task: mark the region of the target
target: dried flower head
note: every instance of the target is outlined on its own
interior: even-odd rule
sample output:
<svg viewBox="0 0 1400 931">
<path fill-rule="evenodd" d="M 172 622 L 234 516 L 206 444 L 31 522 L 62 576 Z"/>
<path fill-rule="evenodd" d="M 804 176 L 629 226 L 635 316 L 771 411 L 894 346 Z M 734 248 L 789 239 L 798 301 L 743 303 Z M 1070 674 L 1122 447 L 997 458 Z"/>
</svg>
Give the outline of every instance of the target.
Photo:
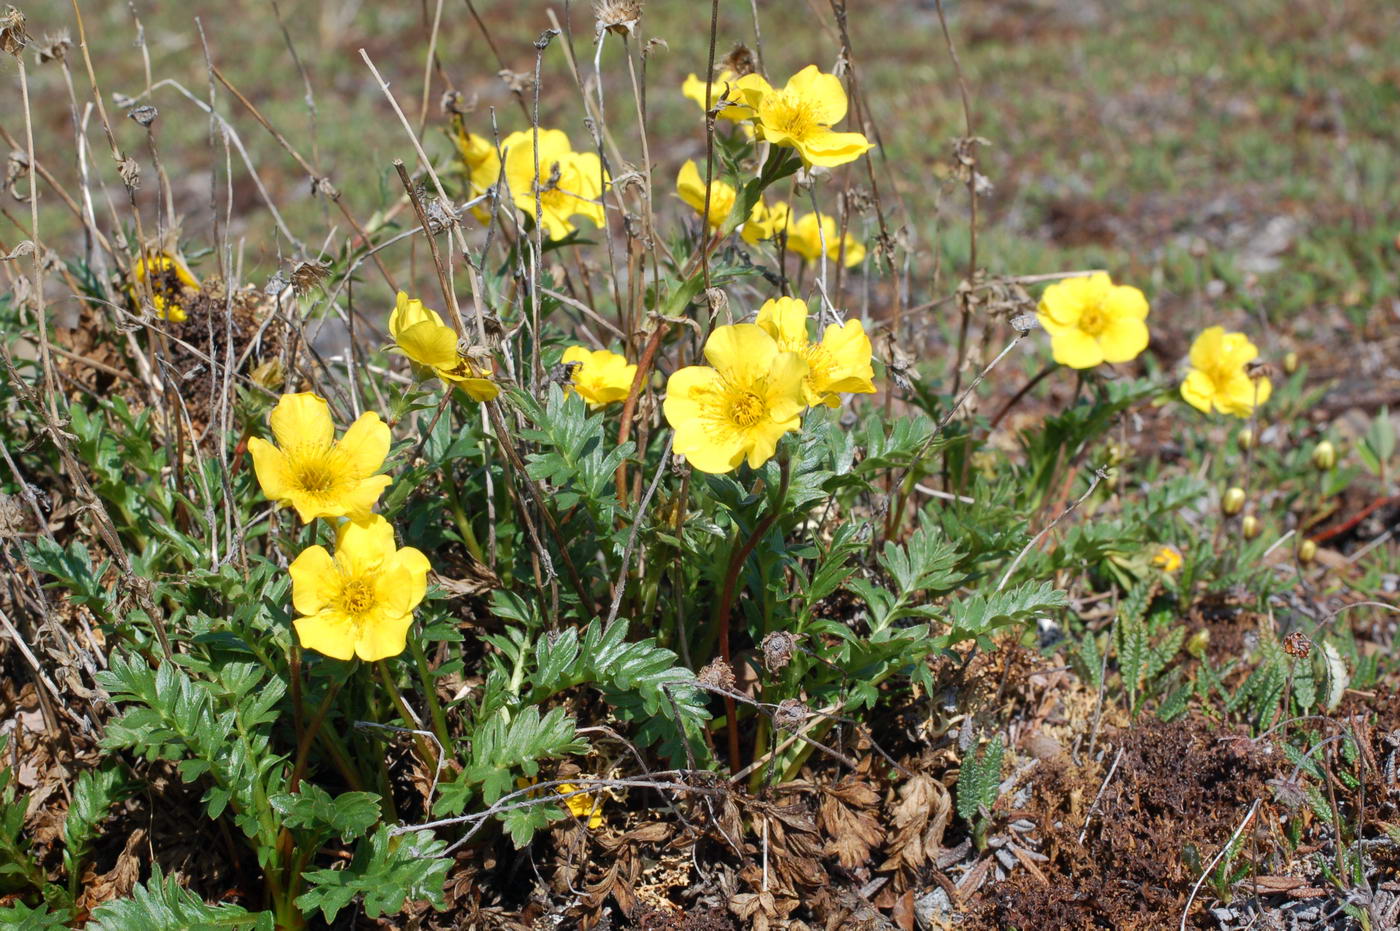
<svg viewBox="0 0 1400 931">
<path fill-rule="evenodd" d="M 1304 633 L 1295 630 L 1285 637 L 1283 648 L 1288 655 L 1298 658 L 1307 658 L 1311 649 L 1311 641 Z"/>
<path fill-rule="evenodd" d="M 627 37 L 635 33 L 644 8 L 641 0 L 594 0 L 593 7 L 599 36 L 606 31 Z"/>
<path fill-rule="evenodd" d="M 732 668 L 722 659 L 717 658 L 697 673 L 697 682 L 701 687 L 713 689 L 732 690 L 735 684 L 735 678 Z"/>
<path fill-rule="evenodd" d="M 809 711 L 801 701 L 795 698 L 790 698 L 782 701 L 774 712 L 773 722 L 775 726 L 781 729 L 794 731 L 804 723 L 809 715 Z"/>
<path fill-rule="evenodd" d="M 63 60 L 72 44 L 69 33 L 65 30 L 54 34 L 46 34 L 38 52 L 38 59 L 41 64 L 56 60 Z"/>
<path fill-rule="evenodd" d="M 770 672 L 775 673 L 781 671 L 791 662 L 792 654 L 797 644 L 797 639 L 788 631 L 773 631 L 764 638 L 761 645 L 765 668 Z"/>
<path fill-rule="evenodd" d="M 744 44 L 740 43 L 735 45 L 722 62 L 721 68 L 732 72 L 737 79 L 757 71 L 757 64 L 753 51 Z"/>
<path fill-rule="evenodd" d="M 32 39 L 25 30 L 26 18 L 23 13 L 13 6 L 7 6 L 5 12 L 0 15 L 0 50 L 17 58 Z"/>
</svg>

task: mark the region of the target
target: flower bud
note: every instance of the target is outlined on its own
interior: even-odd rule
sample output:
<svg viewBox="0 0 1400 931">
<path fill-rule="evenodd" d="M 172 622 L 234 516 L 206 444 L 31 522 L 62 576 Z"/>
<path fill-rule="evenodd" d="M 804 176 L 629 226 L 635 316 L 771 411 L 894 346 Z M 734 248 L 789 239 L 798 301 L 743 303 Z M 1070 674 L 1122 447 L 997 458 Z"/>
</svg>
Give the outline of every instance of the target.
<svg viewBox="0 0 1400 931">
<path fill-rule="evenodd" d="M 1332 443 L 1327 440 L 1323 440 L 1314 448 L 1311 459 L 1313 465 L 1318 471 L 1327 472 L 1336 466 L 1336 452 Z"/>
<path fill-rule="evenodd" d="M 1309 539 L 1305 539 L 1300 543 L 1297 554 L 1299 562 L 1305 565 L 1312 563 L 1316 557 L 1317 553 L 1317 546 L 1315 542 Z"/>
<path fill-rule="evenodd" d="M 1210 628 L 1201 628 L 1191 635 L 1186 643 L 1185 648 L 1188 654 L 1199 659 L 1204 656 L 1206 649 L 1210 642 L 1211 637 Z"/>
<path fill-rule="evenodd" d="M 1299 358 L 1297 352 L 1291 351 L 1285 355 L 1283 362 L 1283 368 L 1286 374 L 1292 375 L 1297 371 L 1299 364 Z"/>
<path fill-rule="evenodd" d="M 1246 501 L 1246 492 L 1240 487 L 1231 487 L 1226 491 L 1221 500 L 1221 510 L 1227 516 L 1233 516 L 1240 513 Z"/>
<path fill-rule="evenodd" d="M 1251 540 L 1258 536 L 1261 530 L 1261 526 L 1257 518 L 1253 514 L 1247 515 L 1243 518 L 1241 528 L 1243 536 L 1246 540 Z"/>
<path fill-rule="evenodd" d="M 1254 444 L 1254 436 L 1253 431 L 1250 427 L 1245 427 L 1236 435 L 1237 444 L 1241 450 L 1249 450 Z"/>
</svg>

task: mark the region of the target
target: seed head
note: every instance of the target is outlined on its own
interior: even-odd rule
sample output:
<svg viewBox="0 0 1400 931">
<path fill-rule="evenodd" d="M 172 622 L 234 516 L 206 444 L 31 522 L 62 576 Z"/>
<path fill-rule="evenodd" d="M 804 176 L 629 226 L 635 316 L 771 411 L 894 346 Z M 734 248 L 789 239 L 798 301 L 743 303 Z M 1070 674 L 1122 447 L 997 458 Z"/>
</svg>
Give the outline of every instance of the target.
<svg viewBox="0 0 1400 931">
<path fill-rule="evenodd" d="M 594 0 L 593 5 L 599 35 L 606 31 L 627 37 L 635 33 L 642 14 L 643 5 L 641 0 Z"/>
<path fill-rule="evenodd" d="M 735 679 L 732 668 L 722 659 L 716 659 L 701 669 L 697 675 L 697 683 L 703 687 L 729 691 L 734 689 Z"/>
<path fill-rule="evenodd" d="M 745 45 L 741 43 L 734 46 L 734 47 L 722 62 L 722 68 L 732 71 L 736 77 L 741 77 L 757 71 L 756 59 L 752 51 Z"/>
<path fill-rule="evenodd" d="M 786 631 L 775 631 L 768 634 L 763 640 L 761 646 L 764 658 L 764 664 L 769 672 L 774 673 L 781 671 L 790 663 L 793 651 L 796 646 L 796 638 L 790 633 Z"/>
<path fill-rule="evenodd" d="M 23 13 L 13 6 L 7 6 L 3 14 L 0 14 L 0 50 L 17 58 L 31 40 L 25 29 L 26 19 Z"/>
<path fill-rule="evenodd" d="M 1307 636 L 1300 631 L 1294 631 L 1285 638 L 1283 645 L 1284 651 L 1289 655 L 1298 658 L 1305 658 L 1310 654 L 1311 642 Z"/>
<path fill-rule="evenodd" d="M 774 712 L 774 725 L 781 729 L 794 731 L 803 724 L 809 715 L 809 710 L 796 697 L 783 700 Z"/>
<path fill-rule="evenodd" d="M 1242 510 L 1246 501 L 1246 492 L 1240 487 L 1231 487 L 1224 494 L 1221 501 L 1221 510 L 1227 516 L 1233 516 L 1239 514 Z"/>
</svg>

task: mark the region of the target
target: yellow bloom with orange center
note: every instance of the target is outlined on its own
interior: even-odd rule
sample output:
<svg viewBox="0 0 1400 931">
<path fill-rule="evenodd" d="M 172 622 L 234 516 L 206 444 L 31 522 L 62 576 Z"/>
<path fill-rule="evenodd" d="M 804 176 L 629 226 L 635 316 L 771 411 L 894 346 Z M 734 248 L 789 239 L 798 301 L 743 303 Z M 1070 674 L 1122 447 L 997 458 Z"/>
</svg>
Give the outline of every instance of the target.
<svg viewBox="0 0 1400 931">
<path fill-rule="evenodd" d="M 513 203 L 531 219 L 536 217 L 537 178 L 541 221 L 550 240 L 562 239 L 575 229 L 571 221 L 574 216 L 583 216 L 600 229 L 606 225 L 606 217 L 602 199 L 605 184 L 610 183 L 596 153 L 574 152 L 567 134 L 560 130 L 539 129 L 538 166 L 536 162 L 534 129 L 511 133 L 502 142 L 505 176 Z"/>
<path fill-rule="evenodd" d="M 841 236 L 835 219 L 826 215 L 819 217 L 815 213 L 803 215 L 789 226 L 787 236 L 788 248 L 809 262 L 817 262 L 823 254 L 823 244 L 829 261 L 841 261 L 844 266 L 851 267 L 863 262 L 866 252 L 865 247 L 849 233 Z"/>
<path fill-rule="evenodd" d="M 677 178 L 677 193 L 681 200 L 701 215 L 705 214 L 706 186 L 694 160 L 687 160 L 680 169 Z M 717 230 L 722 226 L 732 210 L 737 198 L 737 192 L 733 186 L 722 180 L 715 178 L 710 185 L 709 209 L 707 222 L 710 229 Z"/>
<path fill-rule="evenodd" d="M 1058 363 L 1076 369 L 1088 369 L 1103 363 L 1124 363 L 1136 358 L 1149 344 L 1149 333 L 1145 320 L 1149 312 L 1148 302 L 1140 290 L 1130 286 L 1114 285 L 1107 274 L 1099 272 L 1091 275 L 1065 279 L 1049 286 L 1042 296 L 1037 309 L 1038 320 L 1051 337 L 1053 359 Z"/>
<path fill-rule="evenodd" d="M 591 830 L 595 830 L 603 824 L 602 803 L 601 794 L 594 792 L 584 792 L 572 795 L 566 794 L 578 792 L 581 787 L 565 782 L 556 786 L 553 791 L 561 796 L 560 800 L 575 818 L 586 818 L 587 827 Z M 538 778 L 517 777 L 516 782 L 517 789 L 527 789 L 537 784 Z M 538 798 L 541 790 L 528 792 L 530 798 Z"/>
<path fill-rule="evenodd" d="M 484 137 L 467 131 L 460 115 L 453 115 L 453 137 L 468 185 L 471 199 L 475 199 L 484 195 L 496 184 L 500 176 L 501 164 L 499 155 L 493 143 Z M 479 205 L 472 208 L 473 215 L 481 222 L 489 222 L 489 212 Z"/>
<path fill-rule="evenodd" d="M 1256 406 L 1268 401 L 1272 388 L 1270 379 L 1262 375 L 1256 378 L 1250 376 L 1247 365 L 1259 356 L 1258 350 L 1243 333 L 1227 332 L 1221 326 L 1214 326 L 1203 331 L 1194 341 L 1190 351 L 1190 370 L 1180 388 L 1183 399 L 1206 414 L 1213 410 L 1243 418 L 1250 417 Z"/>
<path fill-rule="evenodd" d="M 178 323 L 187 320 L 187 313 L 181 301 L 186 291 L 198 291 L 201 285 L 182 260 L 169 252 L 157 252 L 138 257 L 129 274 L 128 295 L 135 304 L 149 292 L 156 317 Z"/>
<path fill-rule="evenodd" d="M 561 360 L 565 364 L 575 363 L 572 373 L 571 388 L 587 401 L 591 408 L 595 408 L 626 399 L 636 376 L 637 366 L 627 362 L 625 356 L 605 350 L 591 351 L 579 344 L 565 350 Z"/>
<path fill-rule="evenodd" d="M 839 77 L 821 72 L 816 65 L 809 65 L 791 77 L 781 90 L 774 88 L 758 73 L 746 75 L 737 82 L 739 99 L 753 111 L 757 135 L 772 144 L 795 149 L 806 166 L 833 167 L 853 161 L 873 147 L 862 133 L 854 132 L 835 132 L 830 127 L 845 118 L 848 107 L 847 95 Z"/>
<path fill-rule="evenodd" d="M 391 437 L 389 429 L 375 412 L 362 413 L 338 441 L 327 401 L 311 392 L 283 394 L 268 420 L 277 446 L 257 437 L 249 437 L 248 449 L 253 459 L 256 476 L 264 494 L 273 501 L 292 506 L 305 524 L 319 517 L 348 517 L 359 523 L 371 519 L 371 509 L 391 480 L 388 475 L 377 474 L 389 452 Z"/>
<path fill-rule="evenodd" d="M 474 400 L 481 402 L 493 400 L 499 393 L 499 386 L 459 353 L 457 332 L 445 324 L 438 313 L 400 291 L 397 295 L 396 306 L 389 319 L 388 328 L 398 350 L 413 362 L 430 370 L 446 383 L 457 386 Z"/>
<path fill-rule="evenodd" d="M 728 472 L 746 460 L 755 469 L 772 457 L 783 433 L 800 430 L 800 415 L 806 405 L 803 388 L 808 366 L 798 353 L 782 351 L 769 333 L 755 324 L 717 326 L 705 343 L 704 353 L 709 365 L 683 367 L 670 376 L 662 409 L 675 434 L 673 449 L 701 471 L 712 473 Z"/>
<path fill-rule="evenodd" d="M 1152 560 L 1153 565 L 1168 573 L 1176 572 L 1181 566 L 1183 562 L 1182 554 L 1174 547 L 1167 545 L 1163 545 L 1157 550 Z"/>
<path fill-rule="evenodd" d="M 753 111 L 739 101 L 739 93 L 737 85 L 738 77 L 732 70 L 724 69 L 715 80 L 709 92 L 711 98 L 709 103 L 711 108 L 719 107 L 717 113 L 718 118 L 736 122 L 747 120 L 753 116 Z M 707 83 L 691 72 L 682 84 L 682 95 L 695 102 L 703 111 L 706 106 Z"/>
<path fill-rule="evenodd" d="M 789 205 L 785 202 L 776 202 L 770 206 L 761 200 L 753 205 L 748 218 L 741 229 L 741 239 L 750 244 L 756 244 L 761 241 L 775 238 L 789 227 L 790 212 Z"/>
<path fill-rule="evenodd" d="M 365 524 L 348 521 L 338 527 L 334 557 L 319 544 L 303 551 L 289 567 L 293 590 L 293 605 L 300 616 L 293 624 L 303 647 L 342 661 L 357 657 L 368 662 L 395 656 L 404 651 L 413 613 L 426 594 L 429 560 L 413 547 L 396 548 L 392 526 L 376 514 Z"/>
<path fill-rule="evenodd" d="M 801 299 L 784 297 L 767 301 L 758 312 L 756 324 L 773 337 L 781 351 L 796 353 L 807 363 L 808 373 L 803 383 L 804 400 L 809 407 L 821 404 L 834 408 L 840 405 L 840 394 L 875 393 L 872 344 L 860 320 L 850 320 L 842 324 L 832 323 L 827 326 L 820 342 L 810 341 L 808 334 L 808 307 Z"/>
</svg>

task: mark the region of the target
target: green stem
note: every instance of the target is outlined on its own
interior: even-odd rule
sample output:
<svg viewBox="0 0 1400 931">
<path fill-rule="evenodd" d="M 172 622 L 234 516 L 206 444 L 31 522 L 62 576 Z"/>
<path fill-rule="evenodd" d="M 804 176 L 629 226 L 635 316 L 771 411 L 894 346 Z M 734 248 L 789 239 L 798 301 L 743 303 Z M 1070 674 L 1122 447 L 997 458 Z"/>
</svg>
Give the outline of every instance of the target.
<svg viewBox="0 0 1400 931">
<path fill-rule="evenodd" d="M 470 553 L 477 562 L 483 565 L 487 564 L 483 551 L 472 527 L 471 522 L 462 505 L 455 484 L 447 470 L 444 470 L 443 485 L 447 493 L 448 503 L 458 530 L 464 544 Z"/>
<path fill-rule="evenodd" d="M 419 730 L 415 718 L 388 670 L 387 662 L 378 659 L 375 664 L 382 682 L 389 693 L 400 715 L 404 727 L 413 730 Z M 421 734 L 416 733 L 413 735 L 419 754 L 428 766 L 436 768 L 438 761 L 438 755 Z"/>
<path fill-rule="evenodd" d="M 410 637 L 409 640 L 419 678 L 429 709 L 433 724 L 433 729 L 441 744 L 445 753 L 450 745 L 450 734 L 444 712 L 436 693 L 434 678 L 429 667 L 426 655 L 421 642 L 415 637 Z"/>
</svg>

